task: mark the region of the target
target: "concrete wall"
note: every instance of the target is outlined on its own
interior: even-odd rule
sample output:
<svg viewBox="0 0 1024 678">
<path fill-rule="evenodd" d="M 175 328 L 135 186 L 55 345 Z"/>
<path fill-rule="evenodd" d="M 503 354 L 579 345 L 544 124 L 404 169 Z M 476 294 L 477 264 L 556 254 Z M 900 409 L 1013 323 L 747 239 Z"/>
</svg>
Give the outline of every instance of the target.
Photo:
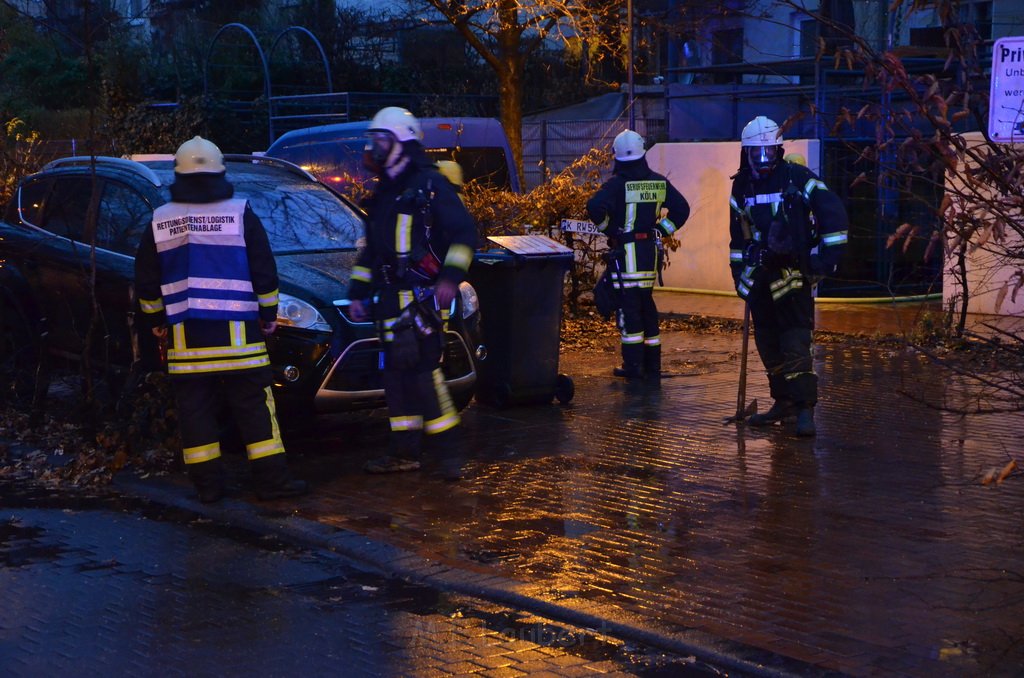
<svg viewBox="0 0 1024 678">
<path fill-rule="evenodd" d="M 655 144 L 647 153 L 648 163 L 654 170 L 664 174 L 690 203 L 691 216 L 676 236 L 681 246 L 669 255 L 669 265 L 664 274 L 665 288 L 734 292 L 729 263 L 729 199 L 732 176 L 738 168 L 740 153 L 739 141 L 724 142 Z M 802 139 L 785 141 L 785 153 L 803 153 L 812 171 L 818 172 L 818 141 Z"/>
<path fill-rule="evenodd" d="M 968 297 L 968 312 L 981 314 L 1024 315 L 1024 288 L 1018 291 L 1016 301 L 1011 299 L 1013 281 L 1012 277 L 1023 262 L 1019 258 L 1008 261 L 998 254 L 1016 246 L 1018 252 L 1022 251 L 1019 236 L 1007 228 L 1008 242 L 995 245 L 987 244 L 969 253 L 967 261 Z M 947 256 L 943 276 L 943 301 L 947 306 L 954 296 L 959 297 L 963 291 L 952 272 L 956 266 L 956 261 Z M 980 131 L 963 135 L 969 144 L 984 145 Z M 955 194 L 957 187 L 955 179 L 947 178 L 947 186 Z"/>
</svg>

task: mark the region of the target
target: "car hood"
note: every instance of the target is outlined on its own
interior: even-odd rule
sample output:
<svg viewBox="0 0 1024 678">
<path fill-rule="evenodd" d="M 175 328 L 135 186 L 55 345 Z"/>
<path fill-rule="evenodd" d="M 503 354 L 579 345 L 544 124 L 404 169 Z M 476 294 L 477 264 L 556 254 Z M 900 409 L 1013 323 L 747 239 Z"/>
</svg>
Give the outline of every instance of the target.
<svg viewBox="0 0 1024 678">
<path fill-rule="evenodd" d="M 352 251 L 323 253 L 291 253 L 274 255 L 277 263 L 281 292 L 293 295 L 322 307 L 331 305 L 334 300 L 346 298 L 352 269 L 358 252 Z"/>
</svg>

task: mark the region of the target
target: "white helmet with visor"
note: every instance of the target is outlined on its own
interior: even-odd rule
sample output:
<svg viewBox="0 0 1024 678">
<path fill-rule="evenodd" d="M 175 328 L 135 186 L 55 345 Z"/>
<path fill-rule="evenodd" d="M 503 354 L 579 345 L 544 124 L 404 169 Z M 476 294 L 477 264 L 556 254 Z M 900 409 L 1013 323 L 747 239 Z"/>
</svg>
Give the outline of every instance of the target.
<svg viewBox="0 0 1024 678">
<path fill-rule="evenodd" d="M 782 148 L 783 138 L 778 124 L 764 116 L 757 116 L 744 127 L 741 133 L 741 147 L 750 166 L 759 176 L 766 176 L 782 156 Z"/>
</svg>

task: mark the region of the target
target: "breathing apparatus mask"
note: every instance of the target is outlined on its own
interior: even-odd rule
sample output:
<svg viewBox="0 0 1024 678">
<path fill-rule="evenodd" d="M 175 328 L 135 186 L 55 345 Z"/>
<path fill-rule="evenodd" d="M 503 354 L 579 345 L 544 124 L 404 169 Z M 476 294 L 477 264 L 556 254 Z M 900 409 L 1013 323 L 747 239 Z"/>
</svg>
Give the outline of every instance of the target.
<svg viewBox="0 0 1024 678">
<path fill-rule="evenodd" d="M 779 159 L 781 150 L 781 146 L 748 146 L 743 149 L 747 155 L 747 160 L 751 168 L 759 177 L 764 178 L 769 174 Z"/>
<path fill-rule="evenodd" d="M 375 174 L 382 175 L 390 168 L 395 166 L 402 154 L 403 148 L 402 144 L 391 132 L 383 131 L 374 131 L 367 134 L 367 141 L 364 148 L 363 159 L 364 167 Z"/>
</svg>

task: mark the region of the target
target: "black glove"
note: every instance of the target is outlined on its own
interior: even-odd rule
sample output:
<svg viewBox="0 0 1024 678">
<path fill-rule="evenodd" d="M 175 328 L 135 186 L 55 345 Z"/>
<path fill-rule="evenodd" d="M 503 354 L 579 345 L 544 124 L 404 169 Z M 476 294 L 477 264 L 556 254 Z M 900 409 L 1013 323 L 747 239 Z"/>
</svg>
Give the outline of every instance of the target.
<svg viewBox="0 0 1024 678">
<path fill-rule="evenodd" d="M 775 261 L 774 253 L 766 246 L 758 242 L 751 242 L 744 251 L 743 256 L 743 262 L 749 266 L 757 266 L 770 267 L 774 265 Z"/>
<path fill-rule="evenodd" d="M 769 249 L 774 253 L 781 256 L 791 256 L 795 254 L 797 248 L 787 223 L 782 218 L 776 218 L 771 223 L 769 227 L 766 241 Z"/>
</svg>

